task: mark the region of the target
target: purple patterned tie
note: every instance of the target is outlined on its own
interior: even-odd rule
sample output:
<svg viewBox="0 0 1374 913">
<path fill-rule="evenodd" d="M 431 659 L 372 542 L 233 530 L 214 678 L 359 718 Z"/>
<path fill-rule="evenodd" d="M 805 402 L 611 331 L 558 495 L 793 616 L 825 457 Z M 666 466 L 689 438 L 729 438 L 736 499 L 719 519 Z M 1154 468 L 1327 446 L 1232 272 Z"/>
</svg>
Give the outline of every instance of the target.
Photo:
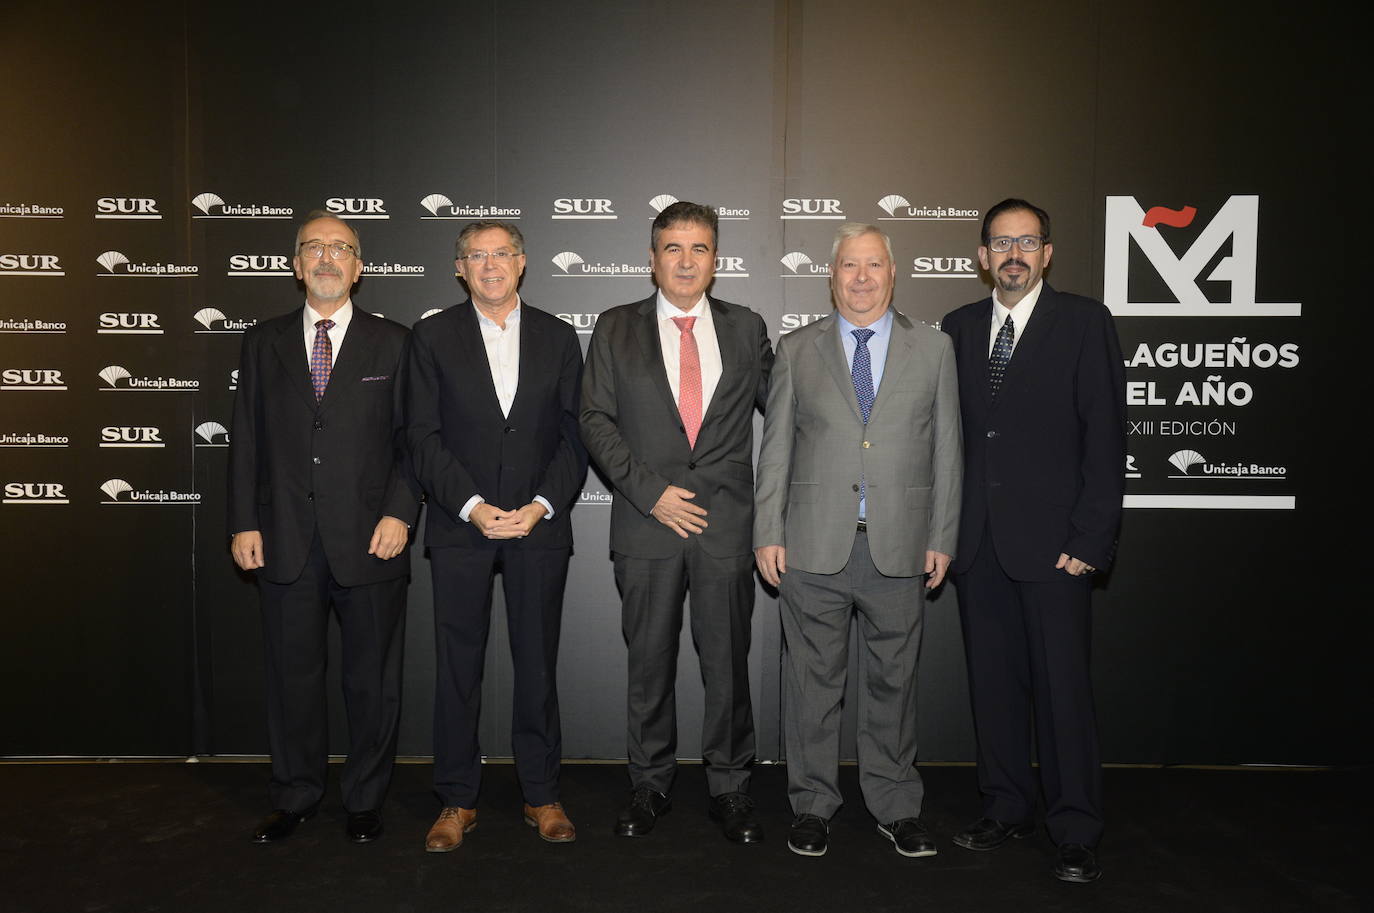
<svg viewBox="0 0 1374 913">
<path fill-rule="evenodd" d="M 316 322 L 316 333 L 312 349 L 310 365 L 311 381 L 317 403 L 322 399 L 329 382 L 333 359 L 332 342 L 327 332 L 336 325 L 332 320 L 323 319 Z"/>
</svg>

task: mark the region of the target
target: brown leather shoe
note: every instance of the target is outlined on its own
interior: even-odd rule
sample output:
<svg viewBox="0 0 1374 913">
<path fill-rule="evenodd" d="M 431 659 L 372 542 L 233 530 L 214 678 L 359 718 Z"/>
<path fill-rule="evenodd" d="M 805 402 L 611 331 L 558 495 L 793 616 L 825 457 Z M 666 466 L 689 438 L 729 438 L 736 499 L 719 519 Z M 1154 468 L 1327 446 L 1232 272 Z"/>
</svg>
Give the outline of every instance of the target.
<svg viewBox="0 0 1374 913">
<path fill-rule="evenodd" d="M 524 820 L 527 825 L 537 828 L 540 837 L 545 841 L 558 843 L 573 842 L 576 838 L 576 830 L 560 803 L 556 802 L 551 804 L 536 807 L 524 804 Z"/>
<path fill-rule="evenodd" d="M 477 810 L 458 807 L 445 807 L 427 834 L 425 848 L 427 852 L 435 853 L 448 852 L 457 848 L 462 844 L 464 835 L 476 827 Z"/>
</svg>

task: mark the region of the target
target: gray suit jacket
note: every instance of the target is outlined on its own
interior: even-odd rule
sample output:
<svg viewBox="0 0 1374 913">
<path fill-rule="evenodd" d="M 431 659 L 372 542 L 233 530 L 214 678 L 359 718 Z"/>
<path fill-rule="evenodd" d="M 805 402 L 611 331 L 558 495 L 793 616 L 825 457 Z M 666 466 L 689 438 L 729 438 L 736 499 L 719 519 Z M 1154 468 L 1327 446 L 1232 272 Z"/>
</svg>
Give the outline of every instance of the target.
<svg viewBox="0 0 1374 913">
<path fill-rule="evenodd" d="M 642 301 L 613 308 L 600 315 L 587 353 L 582 386 L 581 435 L 589 454 L 614 487 L 610 537 L 611 551 L 637 558 L 666 558 L 678 553 L 686 542 L 649 514 L 670 482 L 695 493 L 694 503 L 708 510 L 708 526 L 698 539 L 704 552 L 715 557 L 749 555 L 753 504 L 753 408 L 763 403 L 773 356 L 762 317 L 749 309 L 709 297 L 722 363 L 722 376 L 705 413 L 695 447 L 689 447 L 665 372 L 656 319 L 656 295 Z"/>
<path fill-rule="evenodd" d="M 886 576 L 905 577 L 922 574 L 927 549 L 953 555 L 957 540 L 962 478 L 962 443 L 954 350 L 945 334 L 895 312 L 884 372 L 867 427 L 863 422 L 834 314 L 781 338 L 771 378 L 757 479 L 754 545 L 785 545 L 787 567 L 823 574 L 838 573 L 847 563 L 856 533 L 861 475 L 865 480 L 870 551 L 876 568 Z"/>
</svg>

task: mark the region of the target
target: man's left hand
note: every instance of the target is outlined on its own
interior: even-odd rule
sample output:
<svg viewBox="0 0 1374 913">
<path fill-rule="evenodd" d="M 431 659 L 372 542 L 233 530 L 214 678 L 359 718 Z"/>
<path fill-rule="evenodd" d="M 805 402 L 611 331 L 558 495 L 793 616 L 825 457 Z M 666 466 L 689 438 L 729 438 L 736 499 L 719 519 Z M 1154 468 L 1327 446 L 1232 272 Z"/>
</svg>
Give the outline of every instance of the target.
<svg viewBox="0 0 1374 913">
<path fill-rule="evenodd" d="M 1079 559 L 1072 557 L 1065 553 L 1061 553 L 1056 565 L 1056 569 L 1062 569 L 1072 576 L 1077 576 L 1094 573 L 1097 569 Z"/>
<path fill-rule="evenodd" d="M 927 576 L 926 589 L 933 589 L 941 585 L 945 578 L 952 556 L 933 550 L 926 550 L 925 572 Z"/>
<path fill-rule="evenodd" d="M 370 542 L 368 553 L 386 561 L 397 556 L 404 550 L 408 536 L 408 529 L 405 523 L 391 516 L 384 516 L 378 522 Z"/>
</svg>

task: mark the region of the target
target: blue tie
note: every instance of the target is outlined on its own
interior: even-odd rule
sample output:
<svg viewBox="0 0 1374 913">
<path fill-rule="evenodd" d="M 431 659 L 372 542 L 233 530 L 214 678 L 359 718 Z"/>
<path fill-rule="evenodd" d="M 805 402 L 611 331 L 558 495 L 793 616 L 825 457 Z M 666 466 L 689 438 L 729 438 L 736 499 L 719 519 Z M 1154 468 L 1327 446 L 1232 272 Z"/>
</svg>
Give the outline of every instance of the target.
<svg viewBox="0 0 1374 913">
<path fill-rule="evenodd" d="M 852 379 L 864 423 L 867 424 L 875 398 L 870 354 L 867 345 L 868 341 L 874 334 L 873 329 L 861 328 L 850 331 L 856 340 L 856 345 L 851 368 Z"/>
<path fill-rule="evenodd" d="M 988 362 L 988 374 L 990 394 L 994 400 L 997 396 L 1008 364 L 1012 356 L 1015 333 L 1015 328 L 1013 318 L 1009 314 L 999 331 L 992 348 Z"/>
<path fill-rule="evenodd" d="M 867 346 L 869 340 L 874 334 L 873 330 L 865 328 L 858 328 L 850 331 L 857 341 L 851 367 L 851 375 L 857 399 L 865 425 L 867 425 L 875 399 L 870 353 Z M 866 480 L 861 474 L 860 491 L 860 519 L 866 518 Z"/>
</svg>

